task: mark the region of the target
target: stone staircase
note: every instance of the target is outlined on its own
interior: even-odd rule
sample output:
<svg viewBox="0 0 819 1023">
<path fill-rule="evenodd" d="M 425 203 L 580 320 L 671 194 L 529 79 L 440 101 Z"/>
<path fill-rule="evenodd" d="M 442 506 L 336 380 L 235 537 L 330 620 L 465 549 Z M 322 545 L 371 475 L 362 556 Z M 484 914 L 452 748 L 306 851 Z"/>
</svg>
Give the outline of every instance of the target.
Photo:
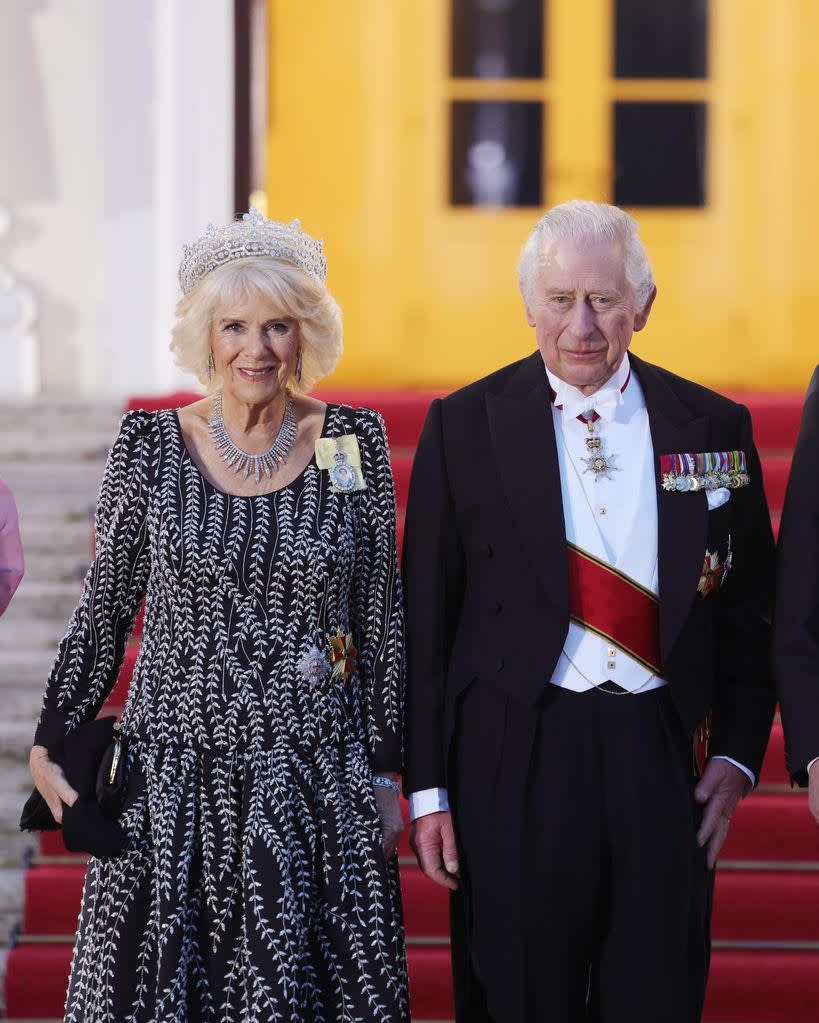
<svg viewBox="0 0 819 1023">
<path fill-rule="evenodd" d="M 0 474 L 12 488 L 18 505 L 26 560 L 26 574 L 6 614 L 0 620 L 0 991 L 9 941 L 22 916 L 24 860 L 36 848 L 34 837 L 18 832 L 19 814 L 31 784 L 27 766 L 33 728 L 39 709 L 43 688 L 59 642 L 75 604 L 90 559 L 91 543 L 90 521 L 107 452 L 119 426 L 120 402 L 51 397 L 29 401 L 3 401 L 0 405 Z"/>
</svg>

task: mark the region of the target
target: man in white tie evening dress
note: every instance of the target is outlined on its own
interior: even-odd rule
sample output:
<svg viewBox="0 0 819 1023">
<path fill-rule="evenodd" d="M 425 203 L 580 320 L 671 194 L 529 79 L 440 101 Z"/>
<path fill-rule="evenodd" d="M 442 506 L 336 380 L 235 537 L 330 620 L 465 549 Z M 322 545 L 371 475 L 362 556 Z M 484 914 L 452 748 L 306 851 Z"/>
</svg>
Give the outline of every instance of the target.
<svg viewBox="0 0 819 1023">
<path fill-rule="evenodd" d="M 817 365 L 806 394 L 798 437 L 791 465 L 777 545 L 778 578 L 774 638 L 774 659 L 785 740 L 787 767 L 793 783 L 808 787 L 810 812 L 819 825 L 819 369 Z"/>
<path fill-rule="evenodd" d="M 408 506 L 403 560 L 407 598 L 409 675 L 405 786 L 410 799 L 415 853 L 427 877 L 453 890 L 453 956 L 458 1020 L 464 1023 L 576 1023 L 691 1023 L 700 1019 L 708 970 L 713 868 L 735 806 L 757 781 L 775 707 L 769 656 L 768 607 L 772 592 L 773 540 L 749 415 L 745 407 L 628 354 L 632 334 L 645 328 L 656 296 L 653 274 L 634 219 L 615 207 L 576 200 L 554 208 L 539 221 L 522 251 L 518 281 L 539 351 L 431 405 L 416 457 Z"/>
</svg>

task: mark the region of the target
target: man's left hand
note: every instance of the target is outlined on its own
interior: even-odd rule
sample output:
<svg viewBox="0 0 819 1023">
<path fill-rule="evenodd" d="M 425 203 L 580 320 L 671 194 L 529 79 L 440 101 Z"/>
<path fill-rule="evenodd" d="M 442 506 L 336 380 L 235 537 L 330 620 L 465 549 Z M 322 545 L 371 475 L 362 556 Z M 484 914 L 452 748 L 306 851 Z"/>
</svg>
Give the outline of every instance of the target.
<svg viewBox="0 0 819 1023">
<path fill-rule="evenodd" d="M 819 823 L 819 760 L 815 760 L 811 765 L 809 772 L 809 805 L 810 811 L 818 825 Z"/>
<path fill-rule="evenodd" d="M 709 869 L 714 868 L 719 852 L 728 834 L 730 818 L 749 785 L 749 779 L 742 771 L 727 760 L 719 759 L 710 759 L 706 764 L 704 771 L 695 789 L 695 799 L 704 806 L 703 816 L 697 836 L 699 847 L 707 846 L 707 861 Z"/>
</svg>

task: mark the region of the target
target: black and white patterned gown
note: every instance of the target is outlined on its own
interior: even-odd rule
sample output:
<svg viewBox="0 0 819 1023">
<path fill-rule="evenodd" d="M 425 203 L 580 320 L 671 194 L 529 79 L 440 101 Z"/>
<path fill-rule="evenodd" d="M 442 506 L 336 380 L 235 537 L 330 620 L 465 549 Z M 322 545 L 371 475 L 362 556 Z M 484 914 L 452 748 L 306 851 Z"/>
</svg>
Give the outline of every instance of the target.
<svg viewBox="0 0 819 1023">
<path fill-rule="evenodd" d="M 328 474 L 312 462 L 291 485 L 257 498 L 226 495 L 204 479 L 186 450 L 175 411 L 128 413 L 107 462 L 97 513 L 97 553 L 49 680 L 36 740 L 53 748 L 66 731 L 96 714 L 114 684 L 141 600 L 147 595 L 144 637 L 122 722 L 131 739 L 132 790 L 122 820 L 130 840 L 123 856 L 89 863 L 65 1014 L 67 1023 L 268 1023 L 279 1021 L 401 1023 L 409 1018 L 397 864 L 384 862 L 371 773 L 400 768 L 403 686 L 403 623 L 396 555 L 394 493 L 384 426 L 376 412 L 328 405 L 323 436 L 357 435 L 366 490 L 346 495 L 331 492 Z M 329 649 L 326 636 L 349 627 L 358 651 L 357 669 L 346 682 L 330 676 L 312 682 L 305 674 L 305 655 Z"/>
</svg>

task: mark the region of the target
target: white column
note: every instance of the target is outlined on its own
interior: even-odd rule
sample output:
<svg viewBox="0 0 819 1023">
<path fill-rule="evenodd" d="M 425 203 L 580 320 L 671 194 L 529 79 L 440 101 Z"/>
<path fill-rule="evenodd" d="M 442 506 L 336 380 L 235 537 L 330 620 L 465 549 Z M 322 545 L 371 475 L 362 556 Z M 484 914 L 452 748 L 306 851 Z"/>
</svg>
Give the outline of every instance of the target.
<svg viewBox="0 0 819 1023">
<path fill-rule="evenodd" d="M 0 6 L 0 93 L 9 101 L 0 104 L 0 202 L 9 212 L 8 232 L 0 240 L 0 394 L 37 390 L 123 395 L 159 391 L 193 382 L 177 372 L 167 348 L 177 295 L 176 272 L 181 245 L 203 231 L 208 221 L 224 221 L 231 216 L 233 153 L 233 0 L 17 0 Z M 14 319 L 14 341 L 5 326 Z"/>
<path fill-rule="evenodd" d="M 167 390 L 195 384 L 176 367 L 168 346 L 178 292 L 177 273 L 182 246 L 202 234 L 209 223 L 225 223 L 232 217 L 234 136 L 233 0 L 178 0 L 157 4 L 155 39 L 157 97 L 154 166 L 156 225 L 156 258 L 154 264 L 155 299 L 153 317 L 156 388 Z"/>
<path fill-rule="evenodd" d="M 155 297 L 153 266 L 157 245 L 154 169 L 158 97 L 155 28 L 158 16 L 155 0 L 132 0 L 128 3 L 105 3 L 103 15 L 103 43 L 98 72 L 103 86 L 101 133 L 103 180 L 100 275 L 101 279 L 100 329 L 97 340 L 98 356 L 96 371 L 85 376 L 88 389 L 124 394 L 152 391 L 156 373 L 153 338 Z"/>
<path fill-rule="evenodd" d="M 39 385 L 38 347 L 34 327 L 36 319 L 36 308 L 32 291 L 0 264 L 0 368 L 0 396 L 30 397 L 37 393 Z M 0 205 L 0 240 L 9 233 L 10 221 L 9 211 Z"/>
<path fill-rule="evenodd" d="M 28 329 L 35 356 L 29 361 L 37 380 L 26 380 L 6 349 L 0 356 L 2 393 L 23 394 L 35 390 L 76 392 L 93 373 L 99 329 L 103 161 L 101 115 L 102 0 L 21 0 L 0 6 L 0 194 L 0 201 L 9 213 L 8 233 L 0 242 L 0 263 L 31 296 L 38 315 Z"/>
</svg>

